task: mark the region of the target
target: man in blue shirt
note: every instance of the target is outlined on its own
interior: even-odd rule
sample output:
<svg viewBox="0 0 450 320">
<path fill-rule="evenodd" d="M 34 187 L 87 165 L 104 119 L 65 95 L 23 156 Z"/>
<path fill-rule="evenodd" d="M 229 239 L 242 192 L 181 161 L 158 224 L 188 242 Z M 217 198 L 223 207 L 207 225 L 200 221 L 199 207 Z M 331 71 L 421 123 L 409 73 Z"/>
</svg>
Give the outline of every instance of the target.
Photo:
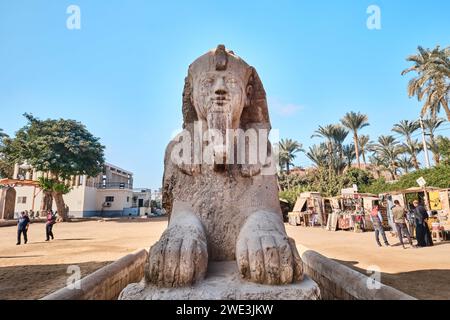
<svg viewBox="0 0 450 320">
<path fill-rule="evenodd" d="M 29 227 L 30 220 L 26 212 L 21 212 L 21 215 L 18 220 L 18 228 L 17 241 L 16 245 L 20 245 L 21 243 L 21 235 L 23 232 L 24 242 L 26 244 L 28 240 L 27 237 L 28 225 Z"/>
</svg>

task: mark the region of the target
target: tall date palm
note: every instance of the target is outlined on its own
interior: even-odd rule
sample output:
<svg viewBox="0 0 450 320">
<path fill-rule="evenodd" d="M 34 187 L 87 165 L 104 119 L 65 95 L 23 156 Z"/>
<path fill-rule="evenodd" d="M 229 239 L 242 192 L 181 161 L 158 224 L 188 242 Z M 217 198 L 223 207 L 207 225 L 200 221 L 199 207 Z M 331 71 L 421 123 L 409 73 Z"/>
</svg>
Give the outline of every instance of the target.
<svg viewBox="0 0 450 320">
<path fill-rule="evenodd" d="M 360 162 L 359 143 L 358 132 L 365 127 L 369 126 L 368 116 L 360 113 L 356 113 L 352 111 L 347 113 L 341 120 L 342 125 L 347 128 L 353 132 L 353 137 L 354 141 L 355 151 L 358 167 L 359 168 L 361 167 Z"/>
</svg>

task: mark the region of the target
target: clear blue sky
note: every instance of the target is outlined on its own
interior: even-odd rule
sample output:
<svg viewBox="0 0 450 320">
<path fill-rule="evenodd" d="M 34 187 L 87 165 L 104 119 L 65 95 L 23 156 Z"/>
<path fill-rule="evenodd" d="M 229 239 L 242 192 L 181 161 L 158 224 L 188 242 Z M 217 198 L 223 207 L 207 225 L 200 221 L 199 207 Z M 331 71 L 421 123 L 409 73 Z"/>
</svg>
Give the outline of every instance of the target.
<svg viewBox="0 0 450 320">
<path fill-rule="evenodd" d="M 25 123 L 22 114 L 28 111 L 41 118 L 72 118 L 83 122 L 106 146 L 107 161 L 135 172 L 136 186 L 157 188 L 161 184 L 164 150 L 173 132 L 181 126 L 181 96 L 188 65 L 201 54 L 221 43 L 233 50 L 257 69 L 267 91 L 273 128 L 279 129 L 282 137 L 294 138 L 308 146 L 321 140 L 309 138 L 317 126 L 337 122 L 345 112 L 353 110 L 369 114 L 371 126 L 363 131 L 374 139 L 379 135 L 388 133 L 394 123 L 402 119 L 415 119 L 420 109 L 418 102 L 406 96 L 407 79 L 399 74 L 408 65 L 404 58 L 415 51 L 418 44 L 427 47 L 450 45 L 450 2 L 441 0 L 419 1 L 402 0 L 282 1 L 180 1 L 118 0 L 104 1 L 84 0 L 60 1 L 48 0 L 0 0 L 0 127 L 11 135 Z M 71 3 L 81 7 L 81 30 L 67 30 L 66 25 L 66 9 Z M 382 30 L 368 30 L 366 9 L 371 3 L 381 7 Z M 298 165 L 308 165 L 307 157 L 301 153 L 296 161 Z"/>
</svg>

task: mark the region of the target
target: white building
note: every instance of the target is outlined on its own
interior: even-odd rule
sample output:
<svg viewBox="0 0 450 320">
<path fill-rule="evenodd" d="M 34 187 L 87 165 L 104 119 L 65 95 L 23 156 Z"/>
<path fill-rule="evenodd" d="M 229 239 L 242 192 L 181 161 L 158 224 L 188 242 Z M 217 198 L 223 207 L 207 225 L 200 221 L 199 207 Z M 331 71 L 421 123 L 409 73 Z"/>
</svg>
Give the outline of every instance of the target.
<svg viewBox="0 0 450 320">
<path fill-rule="evenodd" d="M 103 173 L 94 178 L 89 178 L 86 176 L 76 176 L 67 182 L 73 189 L 67 194 L 63 196 L 65 203 L 69 208 L 69 217 L 114 217 L 135 215 L 139 215 L 139 208 L 133 208 L 133 173 L 129 172 L 111 164 L 105 164 Z M 42 191 L 38 188 L 30 186 L 21 186 L 19 185 L 15 187 L 16 191 L 16 201 L 15 212 L 20 212 L 26 210 L 32 210 L 36 212 L 40 210 L 42 201 Z M 49 175 L 47 174 L 30 169 L 22 175 L 17 165 L 13 179 L 25 179 L 37 180 L 39 177 Z M 56 208 L 55 202 L 52 208 Z"/>
<path fill-rule="evenodd" d="M 150 215 L 151 213 L 151 209 L 152 191 L 151 189 L 143 188 L 133 189 L 133 196 L 132 207 L 134 208 L 138 208 L 139 210 L 139 215 L 143 216 L 146 215 Z"/>
</svg>

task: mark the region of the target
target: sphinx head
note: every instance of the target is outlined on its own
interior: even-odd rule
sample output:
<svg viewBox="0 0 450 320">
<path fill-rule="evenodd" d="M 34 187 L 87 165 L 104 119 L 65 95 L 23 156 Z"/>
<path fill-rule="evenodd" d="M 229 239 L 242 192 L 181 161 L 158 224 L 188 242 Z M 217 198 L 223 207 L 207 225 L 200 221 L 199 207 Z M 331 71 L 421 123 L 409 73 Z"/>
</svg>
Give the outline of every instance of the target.
<svg viewBox="0 0 450 320">
<path fill-rule="evenodd" d="M 255 69 L 249 65 L 231 51 L 225 49 L 224 45 L 220 45 L 215 49 L 211 50 L 196 60 L 190 65 L 183 95 L 183 106 L 184 128 L 188 129 L 194 122 L 199 121 L 205 124 L 204 128 L 212 132 L 220 132 L 225 138 L 229 130 L 241 129 L 246 130 L 251 128 L 258 129 L 270 129 L 265 91 Z M 219 143 L 213 147 L 215 155 L 221 162 L 226 160 L 227 152 L 223 143 Z"/>
<path fill-rule="evenodd" d="M 189 68 L 189 75 L 192 85 L 192 89 L 191 102 L 195 110 L 198 119 L 207 122 L 208 128 L 220 130 L 224 133 L 228 129 L 238 129 L 240 126 L 240 120 L 244 107 L 248 106 L 252 91 L 252 86 L 249 82 L 252 72 L 252 68 L 248 66 L 245 62 L 231 52 L 226 50 L 223 45 L 219 45 L 215 50 L 209 52 L 196 60 Z"/>
</svg>

